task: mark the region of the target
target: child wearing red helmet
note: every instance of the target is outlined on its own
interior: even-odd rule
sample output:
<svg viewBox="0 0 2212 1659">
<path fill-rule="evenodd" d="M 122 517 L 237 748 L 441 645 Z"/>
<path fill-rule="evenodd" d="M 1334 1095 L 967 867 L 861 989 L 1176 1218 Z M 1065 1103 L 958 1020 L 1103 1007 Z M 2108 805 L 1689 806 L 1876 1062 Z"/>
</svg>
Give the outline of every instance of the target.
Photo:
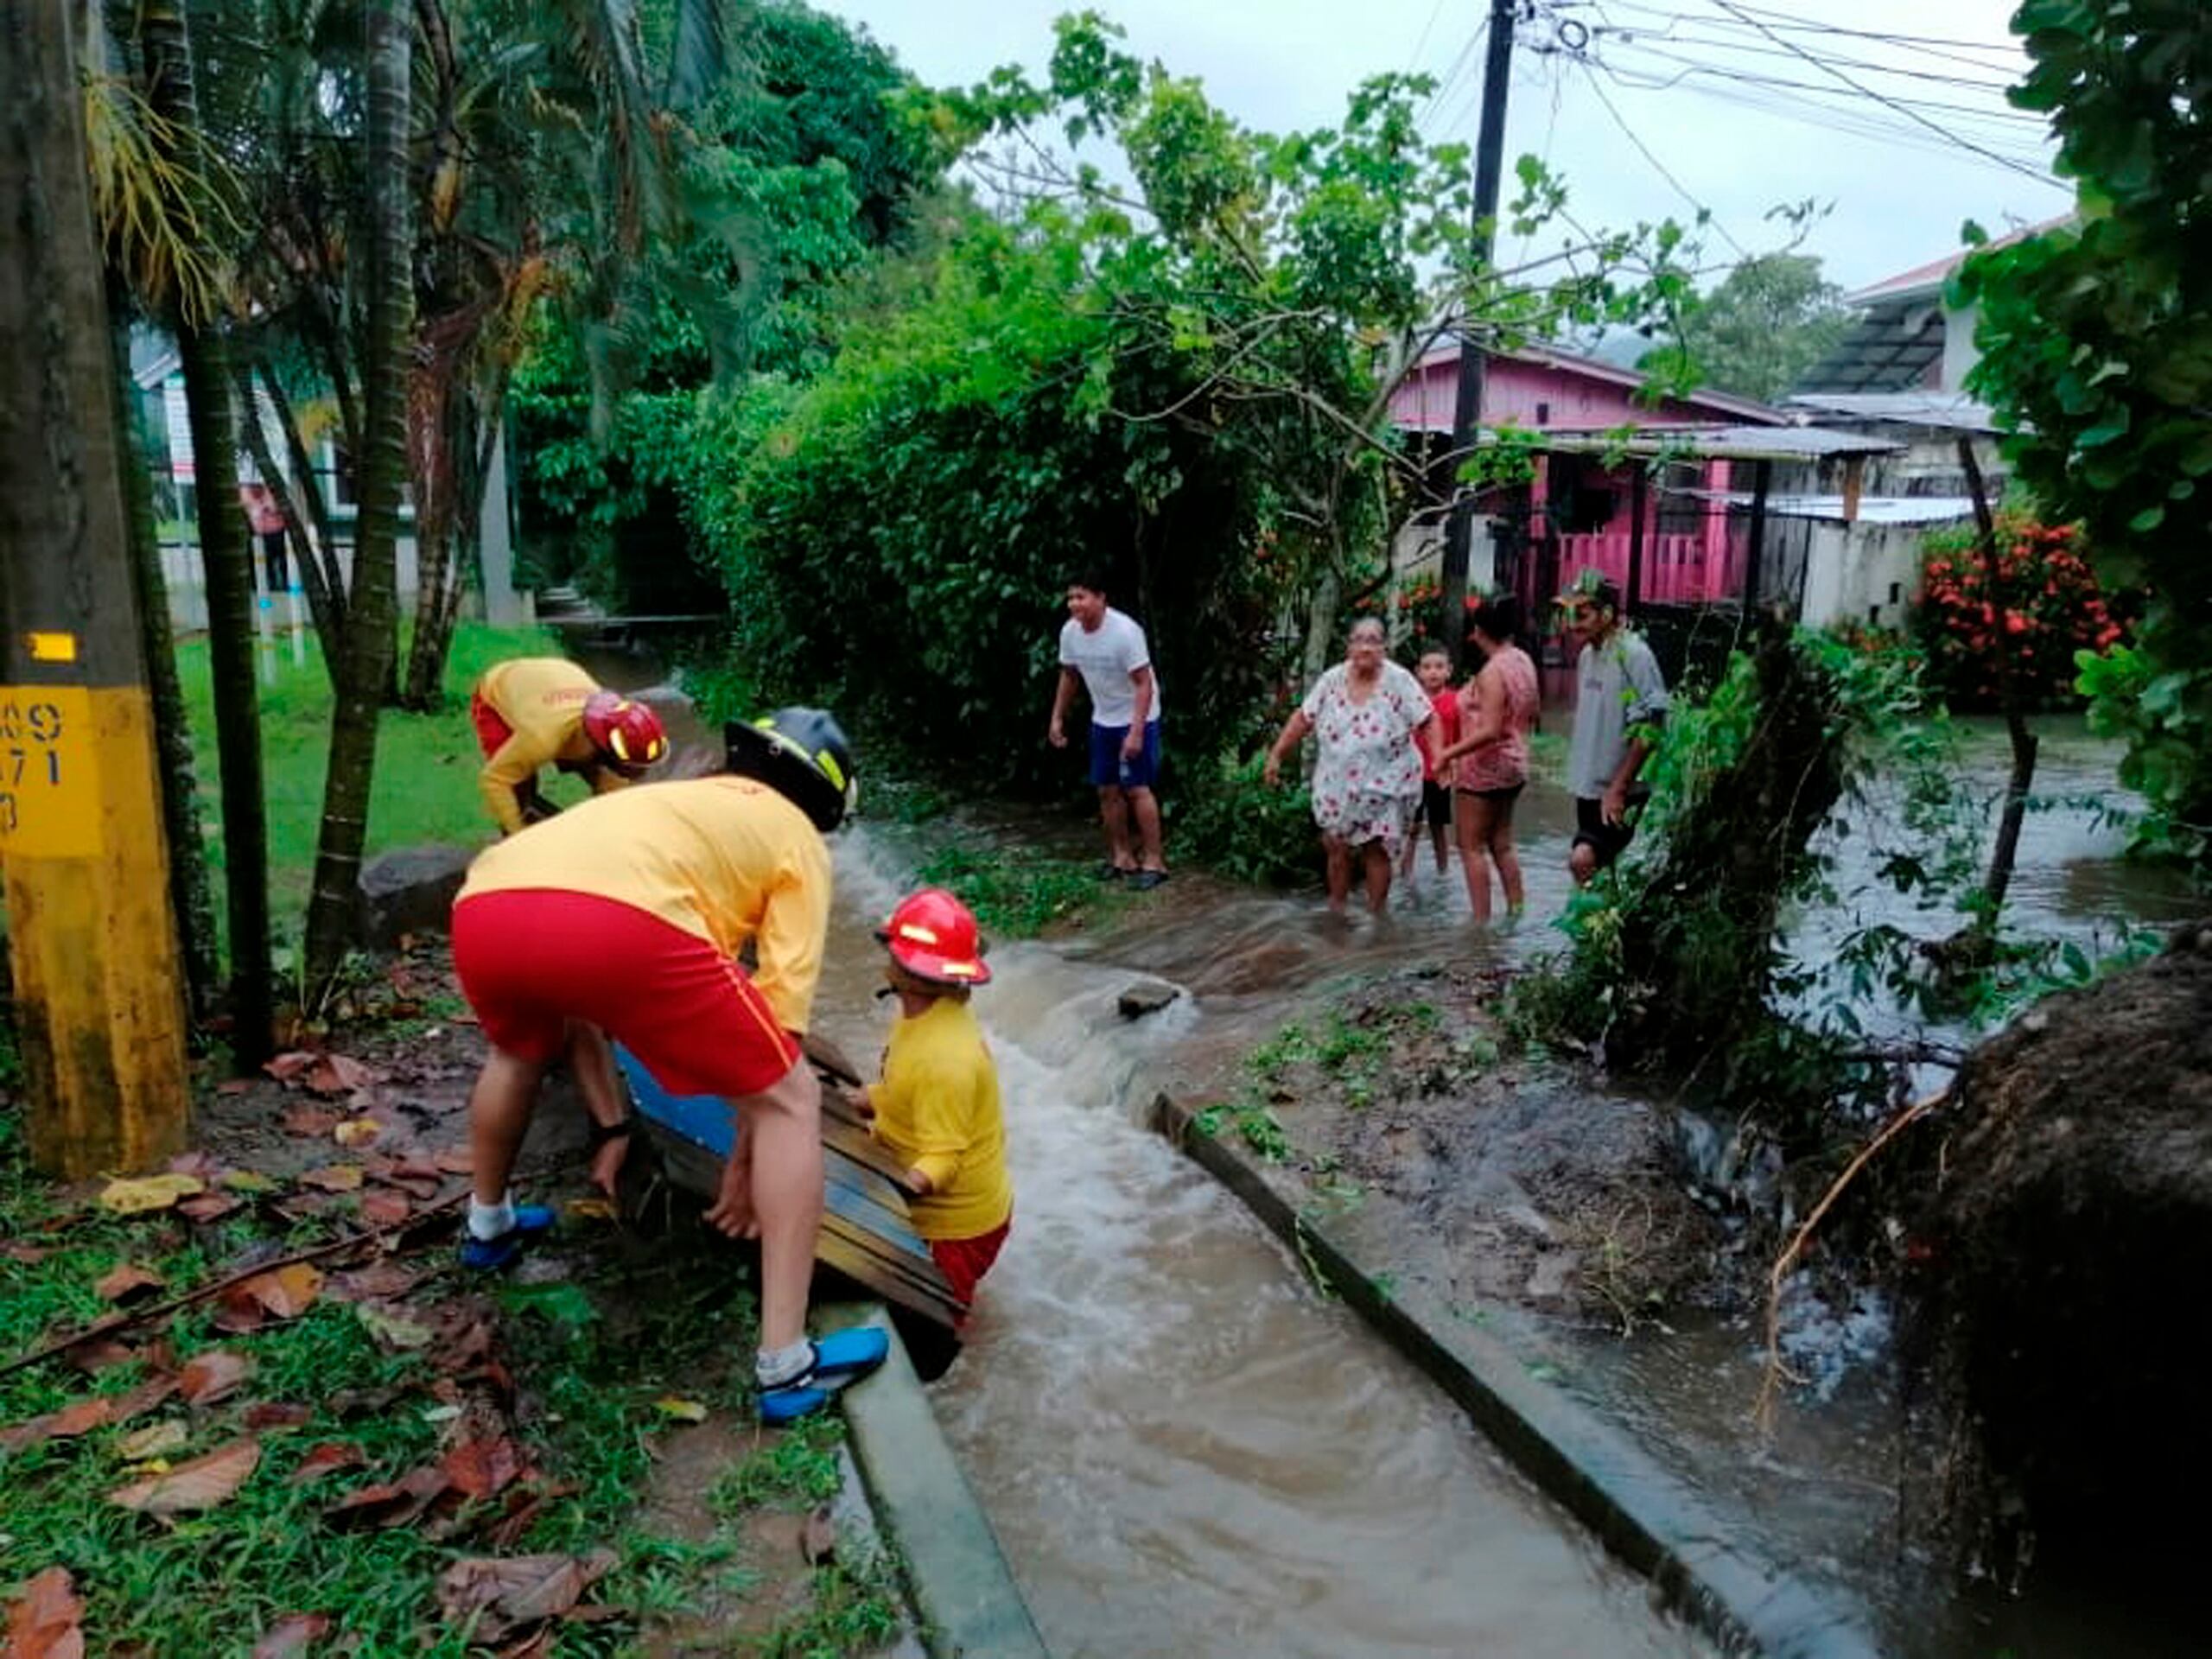
<svg viewBox="0 0 2212 1659">
<path fill-rule="evenodd" d="M 537 791 L 537 775 L 547 766 L 582 777 L 596 795 L 631 782 L 666 756 L 670 747 L 660 719 L 648 705 L 604 690 L 579 665 L 561 658 L 529 658 L 499 664 L 480 678 L 472 695 L 472 721 L 486 761 L 479 779 L 486 809 L 506 836 L 556 810 Z"/>
<path fill-rule="evenodd" d="M 995 1066 L 969 1002 L 970 988 L 989 981 L 974 914 L 950 893 L 932 887 L 902 899 L 876 936 L 887 950 L 887 979 L 899 1001 L 900 1016 L 891 1034 L 880 1080 L 861 1090 L 863 1108 L 873 1115 L 874 1134 L 908 1166 L 912 1223 L 963 1305 L 972 1303 L 978 1282 L 993 1265 L 1008 1236 L 1013 1203 Z"/>
</svg>

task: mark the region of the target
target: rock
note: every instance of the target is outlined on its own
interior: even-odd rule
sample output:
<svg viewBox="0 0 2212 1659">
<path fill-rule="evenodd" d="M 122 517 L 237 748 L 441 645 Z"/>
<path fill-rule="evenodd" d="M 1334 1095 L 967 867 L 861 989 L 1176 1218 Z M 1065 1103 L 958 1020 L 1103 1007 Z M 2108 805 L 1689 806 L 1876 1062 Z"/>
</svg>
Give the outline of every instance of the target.
<svg viewBox="0 0 2212 1659">
<path fill-rule="evenodd" d="M 1179 988 L 1159 981 L 1141 981 L 1131 984 L 1121 993 L 1118 1001 L 1119 1011 L 1125 1019 L 1135 1020 L 1164 1008 L 1181 995 Z"/>
<path fill-rule="evenodd" d="M 356 936 L 366 949 L 393 949 L 405 934 L 443 933 L 448 930 L 452 904 L 474 854 L 471 849 L 442 845 L 398 849 L 367 861 L 359 880 L 359 912 Z"/>
</svg>

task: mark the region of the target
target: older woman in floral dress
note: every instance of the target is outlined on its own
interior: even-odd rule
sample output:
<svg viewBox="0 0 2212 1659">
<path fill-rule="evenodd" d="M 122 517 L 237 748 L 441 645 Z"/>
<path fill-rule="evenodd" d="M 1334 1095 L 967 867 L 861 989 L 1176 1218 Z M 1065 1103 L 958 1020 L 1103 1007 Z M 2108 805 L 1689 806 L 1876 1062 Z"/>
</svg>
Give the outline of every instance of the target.
<svg viewBox="0 0 2212 1659">
<path fill-rule="evenodd" d="M 1409 733 L 1421 731 L 1422 743 L 1433 750 L 1433 707 L 1412 673 L 1386 658 L 1384 629 L 1379 619 L 1362 618 L 1351 628 L 1346 661 L 1326 671 L 1284 725 L 1267 755 L 1262 776 L 1271 787 L 1278 782 L 1282 761 L 1310 732 L 1318 741 L 1311 800 L 1325 851 L 1329 905 L 1339 913 L 1345 908 L 1353 860 L 1362 861 L 1367 906 L 1378 913 L 1386 906 L 1393 869 L 1421 791 L 1422 754 L 1406 741 Z"/>
</svg>

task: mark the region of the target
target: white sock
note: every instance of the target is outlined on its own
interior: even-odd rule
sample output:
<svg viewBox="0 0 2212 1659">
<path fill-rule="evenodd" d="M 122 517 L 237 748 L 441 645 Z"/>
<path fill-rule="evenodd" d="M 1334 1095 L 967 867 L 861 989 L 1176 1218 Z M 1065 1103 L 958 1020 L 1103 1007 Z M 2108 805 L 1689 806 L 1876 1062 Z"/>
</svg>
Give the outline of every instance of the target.
<svg viewBox="0 0 2212 1659">
<path fill-rule="evenodd" d="M 503 1194 L 498 1205 L 486 1205 L 471 1198 L 468 1209 L 467 1229 L 472 1237 L 480 1241 L 492 1240 L 512 1230 L 516 1223 L 511 1192 Z"/>
<path fill-rule="evenodd" d="M 797 1381 L 811 1369 L 815 1362 L 814 1345 L 810 1338 L 803 1338 L 781 1350 L 760 1350 L 756 1358 L 756 1378 L 763 1389 L 778 1388 Z"/>
</svg>

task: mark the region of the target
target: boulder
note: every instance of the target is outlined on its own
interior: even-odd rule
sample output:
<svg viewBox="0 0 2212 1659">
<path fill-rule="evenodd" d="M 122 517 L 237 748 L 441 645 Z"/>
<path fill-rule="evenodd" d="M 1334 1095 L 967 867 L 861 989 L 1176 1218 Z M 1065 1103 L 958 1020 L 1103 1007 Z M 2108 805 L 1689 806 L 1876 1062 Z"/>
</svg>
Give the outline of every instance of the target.
<svg viewBox="0 0 2212 1659">
<path fill-rule="evenodd" d="M 1126 1019 L 1134 1020 L 1165 1008 L 1181 995 L 1179 988 L 1159 981 L 1141 981 L 1131 984 L 1120 994 L 1117 1005 L 1120 1014 Z"/>
<path fill-rule="evenodd" d="M 400 849 L 379 855 L 365 863 L 359 881 L 359 920 L 356 934 L 365 949 L 395 949 L 404 934 L 442 934 L 448 930 L 451 908 L 475 851 L 442 844 Z"/>
</svg>

